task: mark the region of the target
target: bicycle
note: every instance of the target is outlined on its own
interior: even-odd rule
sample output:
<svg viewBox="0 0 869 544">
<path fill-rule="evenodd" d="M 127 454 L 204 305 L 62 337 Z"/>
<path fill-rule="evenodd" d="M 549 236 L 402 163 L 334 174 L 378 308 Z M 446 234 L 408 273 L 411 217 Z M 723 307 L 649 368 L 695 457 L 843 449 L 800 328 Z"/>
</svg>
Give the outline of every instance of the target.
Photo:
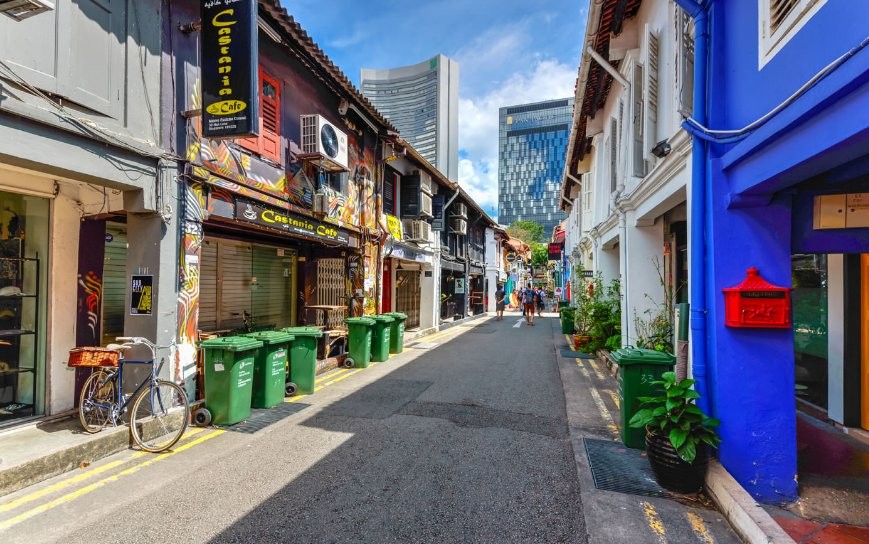
<svg viewBox="0 0 869 544">
<path fill-rule="evenodd" d="M 116 426 L 130 406 L 130 429 L 135 443 L 144 451 L 158 453 L 167 450 L 179 440 L 187 427 L 189 408 L 186 392 L 175 383 L 158 379 L 158 374 L 163 362 L 157 363 L 156 350 L 158 346 L 143 337 L 117 337 L 118 344 L 110 344 L 108 348 L 119 352 L 118 367 L 109 369 L 102 367 L 92 373 L 84 383 L 80 396 L 79 419 L 86 432 L 95 434 L 108 425 Z M 131 395 L 124 394 L 123 372 L 126 364 L 151 364 L 151 375 L 139 384 Z M 145 360 L 124 359 L 124 353 L 135 346 L 145 346 L 151 351 L 151 359 Z"/>
</svg>

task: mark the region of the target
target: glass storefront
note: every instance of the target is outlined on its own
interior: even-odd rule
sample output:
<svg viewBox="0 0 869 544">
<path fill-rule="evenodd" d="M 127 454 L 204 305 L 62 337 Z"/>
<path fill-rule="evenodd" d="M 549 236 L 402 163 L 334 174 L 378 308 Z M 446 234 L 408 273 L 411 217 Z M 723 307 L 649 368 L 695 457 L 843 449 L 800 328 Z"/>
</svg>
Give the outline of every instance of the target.
<svg viewBox="0 0 869 544">
<path fill-rule="evenodd" d="M 45 367 L 44 359 L 45 327 L 46 276 L 48 268 L 49 218 L 49 203 L 47 199 L 0 191 L 0 426 L 24 418 L 42 414 L 44 409 Z"/>
<path fill-rule="evenodd" d="M 797 254 L 792 256 L 793 312 L 796 393 L 797 397 L 824 409 L 828 408 L 828 329 L 827 256 L 823 254 Z"/>
</svg>

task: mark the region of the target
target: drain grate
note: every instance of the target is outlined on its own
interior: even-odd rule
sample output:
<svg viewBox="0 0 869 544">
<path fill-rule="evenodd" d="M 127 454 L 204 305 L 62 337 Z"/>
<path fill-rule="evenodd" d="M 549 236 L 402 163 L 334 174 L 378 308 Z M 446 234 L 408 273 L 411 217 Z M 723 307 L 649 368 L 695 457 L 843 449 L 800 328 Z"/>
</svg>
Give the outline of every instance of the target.
<svg viewBox="0 0 869 544">
<path fill-rule="evenodd" d="M 567 358 L 595 359 L 595 356 L 590 354 L 574 351 L 568 348 L 562 348 L 561 351 L 561 356 Z"/>
<path fill-rule="evenodd" d="M 625 447 L 621 442 L 583 438 L 595 486 L 598 489 L 630 494 L 654 497 L 663 497 L 669 494 L 657 484 L 644 451 Z"/>
<path fill-rule="evenodd" d="M 299 412 L 308 407 L 309 405 L 296 402 L 292 403 L 285 402 L 270 409 L 253 409 L 250 417 L 244 421 L 234 425 L 225 427 L 227 431 L 249 434 L 253 434 L 291 415 Z"/>
</svg>

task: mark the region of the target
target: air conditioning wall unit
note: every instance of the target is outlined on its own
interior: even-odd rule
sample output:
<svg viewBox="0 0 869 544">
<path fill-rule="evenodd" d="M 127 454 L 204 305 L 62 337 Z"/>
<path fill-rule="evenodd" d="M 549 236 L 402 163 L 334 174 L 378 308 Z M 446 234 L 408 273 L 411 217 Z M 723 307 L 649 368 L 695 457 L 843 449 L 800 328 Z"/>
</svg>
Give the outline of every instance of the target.
<svg viewBox="0 0 869 544">
<path fill-rule="evenodd" d="M 454 217 L 449 219 L 450 232 L 454 234 L 467 235 L 467 228 L 468 224 L 466 219 L 458 218 L 459 217 Z"/>
<path fill-rule="evenodd" d="M 0 12 L 4 13 L 14 19 L 20 21 L 24 19 L 38 14 L 44 12 L 54 10 L 54 6 L 52 2 L 41 0 L 0 0 Z"/>
<path fill-rule="evenodd" d="M 420 191 L 428 195 L 432 195 L 433 193 L 432 180 L 429 174 L 424 172 L 420 172 Z"/>
<path fill-rule="evenodd" d="M 422 193 L 420 196 L 420 208 L 419 215 L 429 217 L 433 217 L 432 204 L 432 196 Z"/>
<path fill-rule="evenodd" d="M 450 207 L 450 216 L 456 217 L 467 218 L 468 214 L 467 205 L 464 203 L 459 202 L 454 204 Z"/>
<path fill-rule="evenodd" d="M 323 193 L 314 193 L 313 198 L 313 212 L 316 214 L 323 214 L 325 215 L 328 211 L 328 205 L 327 196 Z"/>
<path fill-rule="evenodd" d="M 425 242 L 427 243 L 431 241 L 431 225 L 424 220 L 408 220 L 403 222 L 405 235 L 405 239 L 409 241 L 420 242 Z"/>
<path fill-rule="evenodd" d="M 301 149 L 303 155 L 317 155 L 325 161 L 323 165 L 325 169 L 335 171 L 348 171 L 348 140 L 346 134 L 322 116 L 317 114 L 300 115 L 301 127 Z"/>
</svg>

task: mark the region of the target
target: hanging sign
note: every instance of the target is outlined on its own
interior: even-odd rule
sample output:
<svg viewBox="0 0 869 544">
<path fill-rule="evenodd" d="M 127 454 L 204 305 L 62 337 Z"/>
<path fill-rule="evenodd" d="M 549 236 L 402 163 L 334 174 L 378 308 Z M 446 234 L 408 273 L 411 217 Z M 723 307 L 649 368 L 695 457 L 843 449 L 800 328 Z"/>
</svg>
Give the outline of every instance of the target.
<svg viewBox="0 0 869 544">
<path fill-rule="evenodd" d="M 257 0 L 206 0 L 201 3 L 201 16 L 202 26 L 200 40 L 202 103 L 202 135 L 207 138 L 234 138 L 257 134 L 259 126 L 258 83 L 258 44 Z"/>
<path fill-rule="evenodd" d="M 402 224 L 399 218 L 391 215 L 385 214 L 386 220 L 386 225 L 392 237 L 396 240 L 403 240 L 403 233 Z"/>
<path fill-rule="evenodd" d="M 516 253 L 512 252 L 508 252 L 506 256 L 506 259 L 508 263 L 512 263 L 516 261 L 517 256 Z"/>
<path fill-rule="evenodd" d="M 548 246 L 548 256 L 549 260 L 561 260 L 562 245 L 559 243 L 549 243 Z"/>
<path fill-rule="evenodd" d="M 350 243 L 349 233 L 331 224 L 272 208 L 264 208 L 251 203 L 243 203 L 239 202 L 236 207 L 236 220 L 247 222 L 271 228 L 324 240 L 336 242 L 346 245 Z"/>
<path fill-rule="evenodd" d="M 133 275 L 131 278 L 131 288 L 130 311 L 130 315 L 152 315 L 153 307 L 153 275 Z"/>
</svg>

